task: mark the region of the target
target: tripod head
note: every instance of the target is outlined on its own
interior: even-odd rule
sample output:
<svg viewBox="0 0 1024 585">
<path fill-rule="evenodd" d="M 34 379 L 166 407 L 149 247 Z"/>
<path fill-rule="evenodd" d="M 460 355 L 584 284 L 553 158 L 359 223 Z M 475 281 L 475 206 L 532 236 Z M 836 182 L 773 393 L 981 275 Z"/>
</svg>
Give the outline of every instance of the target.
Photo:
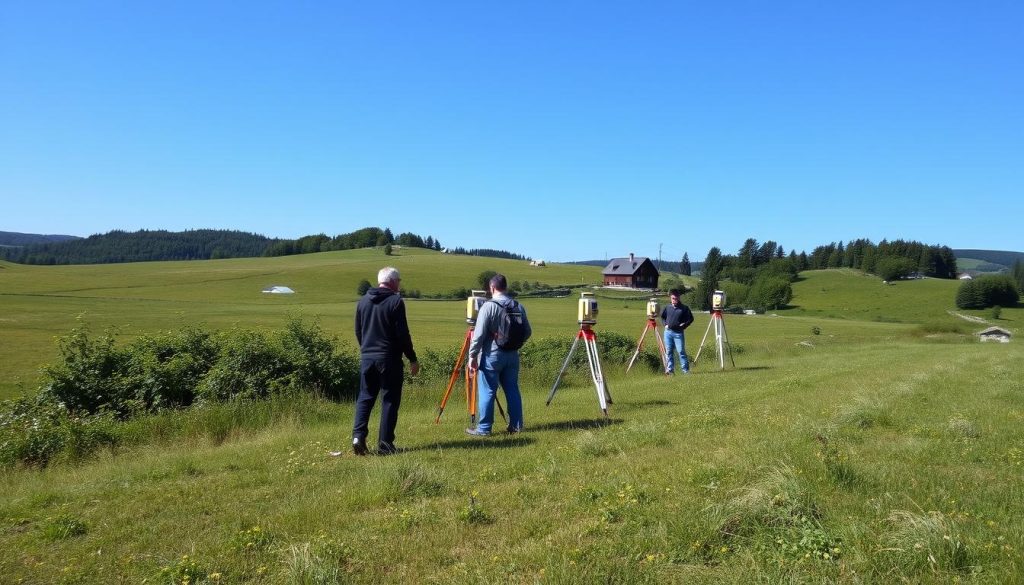
<svg viewBox="0 0 1024 585">
<path fill-rule="evenodd" d="M 593 293 L 582 292 L 581 297 L 578 302 L 578 323 L 585 326 L 597 324 L 598 304 Z"/>
<path fill-rule="evenodd" d="M 653 320 L 658 316 L 659 312 L 659 308 L 658 299 L 652 296 L 646 305 L 646 315 L 649 320 Z"/>
<path fill-rule="evenodd" d="M 714 290 L 712 297 L 712 309 L 719 312 L 719 314 L 726 304 L 726 293 L 721 290 Z"/>
<path fill-rule="evenodd" d="M 466 322 L 471 325 L 475 325 L 477 318 L 480 309 L 486 301 L 487 291 L 479 290 L 472 290 L 471 295 L 467 297 L 466 310 Z"/>
</svg>

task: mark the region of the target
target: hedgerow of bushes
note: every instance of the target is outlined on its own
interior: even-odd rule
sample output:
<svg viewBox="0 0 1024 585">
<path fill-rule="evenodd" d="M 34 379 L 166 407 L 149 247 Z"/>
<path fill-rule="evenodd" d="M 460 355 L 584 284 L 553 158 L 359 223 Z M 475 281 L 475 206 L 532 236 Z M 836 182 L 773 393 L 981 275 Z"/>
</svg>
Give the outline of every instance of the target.
<svg viewBox="0 0 1024 585">
<path fill-rule="evenodd" d="M 100 448 L 117 446 L 117 422 L 143 415 L 207 403 L 263 399 L 286 393 L 307 392 L 334 399 L 352 399 L 358 388 L 358 358 L 355 352 L 324 334 L 318 325 L 291 319 L 283 329 L 270 332 L 236 329 L 215 333 L 192 328 L 143 336 L 119 347 L 111 330 L 96 337 L 84 323 L 58 340 L 59 360 L 43 369 L 43 380 L 37 395 L 0 404 L 0 468 L 20 465 L 44 467 L 56 456 L 78 459 L 89 455 Z"/>
<path fill-rule="evenodd" d="M 44 467 L 55 460 L 80 461 L 105 448 L 114 451 L 120 444 L 139 442 L 137 420 L 167 423 L 165 413 L 183 409 L 209 413 L 200 417 L 215 435 L 209 437 L 220 442 L 237 427 L 246 427 L 246 415 L 228 405 L 268 401 L 293 401 L 307 395 L 347 401 L 358 392 L 358 352 L 326 334 L 316 325 L 292 318 L 282 330 L 261 331 L 236 328 L 214 333 L 193 327 L 142 336 L 127 344 L 118 345 L 111 330 L 95 336 L 85 323 L 58 340 L 59 360 L 43 369 L 43 381 L 36 395 L 0 403 L 0 467 Z M 546 386 L 556 378 L 571 348 L 573 337 L 532 339 L 521 350 L 523 384 Z M 421 384 L 431 384 L 448 378 L 460 351 L 454 346 L 439 350 L 427 349 L 420 352 Z M 604 331 L 596 339 L 603 368 L 623 368 L 635 351 L 635 341 L 623 335 Z M 590 384 L 585 347 L 578 346 L 568 366 L 564 384 Z M 642 352 L 636 365 L 656 372 L 661 367 L 656 353 Z"/>
</svg>

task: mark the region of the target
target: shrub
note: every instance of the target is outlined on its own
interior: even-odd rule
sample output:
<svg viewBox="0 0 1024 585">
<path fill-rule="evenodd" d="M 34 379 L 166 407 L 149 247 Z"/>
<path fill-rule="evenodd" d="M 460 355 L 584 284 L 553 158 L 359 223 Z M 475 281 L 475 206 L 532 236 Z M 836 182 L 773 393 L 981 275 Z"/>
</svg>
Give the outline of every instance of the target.
<svg viewBox="0 0 1024 585">
<path fill-rule="evenodd" d="M 219 346 L 210 334 L 190 326 L 180 331 L 144 336 L 132 343 L 126 350 L 125 381 L 132 391 L 134 403 L 146 411 L 190 406 L 195 398 L 195 391 L 202 378 L 215 362 L 219 351 Z"/>
<path fill-rule="evenodd" d="M 120 442 L 112 415 L 76 417 L 72 415 L 64 405 L 43 396 L 0 402 L 0 467 L 24 466 L 42 468 L 47 466 L 54 459 L 62 455 L 73 461 L 86 459 L 103 447 L 113 448 Z"/>
<path fill-rule="evenodd" d="M 334 351 L 340 345 L 336 337 L 327 337 L 317 323 L 307 325 L 300 320 L 294 318 L 289 320 L 280 338 L 285 355 L 293 370 L 290 382 L 291 386 L 312 390 L 330 398 L 354 398 L 359 385 L 359 367 L 358 360 L 354 353 L 343 347 L 339 354 Z"/>
<path fill-rule="evenodd" d="M 60 362 L 44 367 L 42 393 L 48 399 L 64 405 L 72 414 L 95 414 L 102 410 L 114 412 L 120 416 L 125 416 L 140 407 L 133 400 L 133 394 L 123 379 L 129 356 L 114 347 L 114 334 L 110 330 L 95 340 L 91 335 L 88 325 L 80 323 L 69 334 L 58 339 Z"/>
<path fill-rule="evenodd" d="M 197 393 L 205 399 L 215 401 L 227 400 L 236 398 L 251 399 L 268 397 L 274 389 L 278 389 L 284 384 L 289 372 L 286 355 L 283 348 L 263 332 L 234 329 L 220 335 L 221 353 L 216 363 L 203 379 Z"/>
</svg>

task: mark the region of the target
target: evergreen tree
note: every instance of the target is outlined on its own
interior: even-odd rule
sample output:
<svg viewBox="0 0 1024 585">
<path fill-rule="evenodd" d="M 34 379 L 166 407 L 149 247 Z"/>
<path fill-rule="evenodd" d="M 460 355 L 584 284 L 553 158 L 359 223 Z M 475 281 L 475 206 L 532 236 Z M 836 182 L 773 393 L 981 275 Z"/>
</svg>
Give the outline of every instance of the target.
<svg viewBox="0 0 1024 585">
<path fill-rule="evenodd" d="M 1018 291 L 1024 292 L 1024 263 L 1018 258 L 1014 263 L 1012 268 L 1011 275 L 1017 285 Z"/>
<path fill-rule="evenodd" d="M 692 269 L 690 261 L 686 252 L 685 251 L 682 260 L 680 264 L 680 274 L 687 276 L 692 276 Z"/>
<path fill-rule="evenodd" d="M 701 276 L 695 294 L 695 304 L 699 310 L 710 310 L 711 306 L 711 297 L 714 291 L 718 289 L 719 276 L 722 269 L 723 261 L 720 249 L 716 247 L 712 247 L 708 253 L 701 271 Z"/>
</svg>

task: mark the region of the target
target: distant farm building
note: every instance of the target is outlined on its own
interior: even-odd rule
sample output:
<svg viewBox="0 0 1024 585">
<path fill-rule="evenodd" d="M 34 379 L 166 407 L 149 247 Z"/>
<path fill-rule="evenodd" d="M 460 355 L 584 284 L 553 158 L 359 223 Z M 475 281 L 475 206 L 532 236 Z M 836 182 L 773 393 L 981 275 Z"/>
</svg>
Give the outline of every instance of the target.
<svg viewBox="0 0 1024 585">
<path fill-rule="evenodd" d="M 263 289 L 262 291 L 263 293 L 278 294 L 293 294 L 295 291 L 287 286 L 275 285 Z"/>
<path fill-rule="evenodd" d="M 1008 330 L 995 326 L 979 331 L 977 334 L 982 342 L 995 342 L 1008 343 L 1012 335 Z"/>
<path fill-rule="evenodd" d="M 531 266 L 541 267 L 545 267 L 546 265 L 545 261 L 541 259 L 537 259 L 539 260 L 532 260 L 530 263 Z"/>
<path fill-rule="evenodd" d="M 604 286 L 653 289 L 657 288 L 660 274 L 658 270 L 650 259 L 645 257 L 636 257 L 631 252 L 628 258 L 615 258 L 611 260 L 602 272 Z"/>
<path fill-rule="evenodd" d="M 959 274 L 958 279 L 963 280 L 973 280 L 973 276 L 969 273 L 964 272 L 966 273 Z"/>
</svg>

